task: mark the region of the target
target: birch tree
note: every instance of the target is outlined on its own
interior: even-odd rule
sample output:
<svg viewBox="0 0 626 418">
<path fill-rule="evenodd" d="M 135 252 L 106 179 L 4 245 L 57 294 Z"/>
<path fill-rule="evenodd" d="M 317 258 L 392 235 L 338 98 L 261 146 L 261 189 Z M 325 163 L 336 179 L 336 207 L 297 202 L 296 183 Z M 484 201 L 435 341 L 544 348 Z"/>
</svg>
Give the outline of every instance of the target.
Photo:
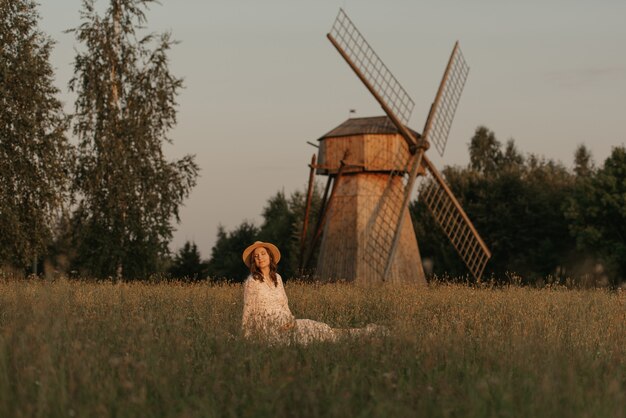
<svg viewBox="0 0 626 418">
<path fill-rule="evenodd" d="M 52 40 L 38 29 L 39 16 L 34 2 L 29 0 L 0 0 L 0 265 L 8 265 L 22 269 L 28 268 L 35 258 L 43 254 L 53 235 L 53 227 L 64 205 L 68 201 L 72 150 L 66 136 L 68 122 L 61 103 L 56 97 L 58 90 L 53 84 L 54 74 L 49 59 L 53 44 Z"/>
<path fill-rule="evenodd" d="M 168 53 L 174 43 L 169 33 L 141 35 L 148 7 L 154 0 L 111 0 L 102 17 L 95 9 L 94 0 L 83 0 L 81 14 L 82 23 L 72 31 L 82 46 L 75 59 L 73 76 L 69 88 L 76 93 L 74 133 L 78 139 L 78 166 L 75 189 L 79 197 L 76 215 L 78 266 L 92 275 L 131 278 L 144 277 L 156 270 L 160 260 L 167 252 L 174 228 L 171 221 L 179 221 L 179 208 L 196 183 L 198 168 L 192 155 L 170 162 L 164 157 L 163 144 L 172 142 L 167 134 L 176 123 L 177 105 L 176 99 L 182 86 L 182 79 L 173 75 L 169 69 Z"/>
</svg>

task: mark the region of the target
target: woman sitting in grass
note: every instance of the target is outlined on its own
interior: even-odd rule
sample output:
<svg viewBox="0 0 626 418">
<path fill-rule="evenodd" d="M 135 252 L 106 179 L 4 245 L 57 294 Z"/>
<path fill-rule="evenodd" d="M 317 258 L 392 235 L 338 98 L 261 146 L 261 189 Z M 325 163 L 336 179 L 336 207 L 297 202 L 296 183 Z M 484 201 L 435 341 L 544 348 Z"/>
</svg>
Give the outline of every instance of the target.
<svg viewBox="0 0 626 418">
<path fill-rule="evenodd" d="M 281 276 L 277 272 L 277 264 L 280 260 L 281 254 L 274 244 L 257 241 L 245 249 L 242 256 L 244 263 L 250 268 L 250 274 L 244 283 L 244 302 L 242 324 L 244 336 L 262 338 L 272 342 L 294 342 L 302 344 L 307 344 L 313 341 L 336 341 L 343 336 L 369 335 L 384 332 L 385 328 L 372 324 L 360 329 L 335 329 L 324 323 L 306 319 L 295 319 L 289 307 Z"/>
</svg>

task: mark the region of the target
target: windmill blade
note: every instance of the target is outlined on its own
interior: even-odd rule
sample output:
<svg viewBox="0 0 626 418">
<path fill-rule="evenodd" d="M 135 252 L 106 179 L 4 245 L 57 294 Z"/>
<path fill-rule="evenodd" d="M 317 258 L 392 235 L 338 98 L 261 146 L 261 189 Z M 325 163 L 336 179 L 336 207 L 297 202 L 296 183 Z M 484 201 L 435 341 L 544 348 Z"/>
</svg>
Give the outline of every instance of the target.
<svg viewBox="0 0 626 418">
<path fill-rule="evenodd" d="M 472 274 L 476 279 L 480 280 L 486 264 L 490 257 L 491 253 L 454 195 L 434 166 L 425 155 L 423 158 L 427 173 L 427 185 L 418 196 L 418 200 L 424 202 L 437 222 L 441 227 Z"/>
<path fill-rule="evenodd" d="M 456 42 L 452 52 L 425 125 L 423 139 L 424 144 L 434 143 L 440 154 L 443 154 L 452 122 L 469 70 L 461 52 L 458 41 Z M 390 274 L 396 250 L 399 243 L 403 223 L 405 218 L 404 213 L 407 208 L 417 171 L 422 162 L 422 159 L 425 149 L 421 146 L 409 163 L 409 177 L 406 179 L 402 202 L 398 210 L 398 215 L 388 255 L 383 278 L 386 279 Z"/>
<path fill-rule="evenodd" d="M 405 219 L 404 213 L 406 210 L 417 174 L 419 168 L 424 157 L 425 148 L 420 148 L 417 153 L 410 158 L 408 166 L 409 167 L 408 176 L 404 185 L 402 202 L 399 207 L 399 211 L 393 234 L 393 237 L 387 258 L 383 279 L 385 280 L 389 277 L 393 263 L 393 261 L 400 239 L 403 223 Z"/>
<path fill-rule="evenodd" d="M 390 261 L 393 257 L 394 244 L 397 240 L 396 236 L 398 231 L 397 226 L 404 213 L 403 198 L 405 192 L 407 177 L 403 171 L 393 171 L 389 175 L 383 192 L 367 224 L 365 232 L 367 237 L 365 250 L 363 254 L 363 260 L 371 271 L 382 280 L 386 280 L 388 276 Z M 423 152 L 419 152 L 411 157 L 415 158 Z M 401 163 L 406 165 L 406 160 Z"/>
<path fill-rule="evenodd" d="M 327 37 L 376 99 L 403 136 L 412 150 L 416 147 L 417 140 L 405 126 L 409 121 L 414 105 L 413 101 L 391 72 L 370 46 L 360 32 L 342 9 L 340 9 L 337 17 Z"/>
<path fill-rule="evenodd" d="M 469 68 L 460 49 L 458 41 L 456 42 L 452 52 L 430 112 L 424 128 L 424 139 L 430 143 L 434 144 L 440 155 L 443 155 L 447 142 L 450 129 L 456 110 L 469 70 Z"/>
</svg>

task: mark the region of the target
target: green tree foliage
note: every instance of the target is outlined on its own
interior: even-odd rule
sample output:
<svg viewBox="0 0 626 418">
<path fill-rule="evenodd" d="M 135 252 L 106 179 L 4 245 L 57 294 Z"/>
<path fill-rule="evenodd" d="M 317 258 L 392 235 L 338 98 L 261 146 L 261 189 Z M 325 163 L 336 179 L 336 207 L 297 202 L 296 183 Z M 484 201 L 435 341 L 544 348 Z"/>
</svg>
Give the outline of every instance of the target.
<svg viewBox="0 0 626 418">
<path fill-rule="evenodd" d="M 577 247 L 581 253 L 601 261 L 605 266 L 613 283 L 617 284 L 626 278 L 626 148 L 622 146 L 613 149 L 611 154 L 605 161 L 602 167 L 596 170 L 592 169 L 579 169 L 575 189 L 567 205 L 566 215 L 570 223 L 570 230 L 576 241 Z M 583 152 L 579 150 L 576 155 L 577 163 Z M 589 162 L 590 158 L 585 157 L 580 160 Z M 577 164 L 577 168 L 583 165 Z"/>
<path fill-rule="evenodd" d="M 283 192 L 279 191 L 273 196 L 269 198 L 262 212 L 263 222 L 259 228 L 252 223 L 244 222 L 233 231 L 227 233 L 222 226 L 218 229 L 217 240 L 213 248 L 209 264 L 209 275 L 215 279 L 225 278 L 229 280 L 240 281 L 244 280 L 249 273 L 248 268 L 242 262 L 241 255 L 244 249 L 253 242 L 259 240 L 275 244 L 281 250 L 281 259 L 279 267 L 282 278 L 287 279 L 301 275 L 299 268 L 301 253 L 300 243 L 306 203 L 306 193 L 297 190 L 287 198 Z M 314 186 L 312 195 L 307 236 L 307 243 L 313 238 L 315 222 L 319 216 L 319 211 L 321 204 L 321 197 L 317 185 Z"/>
<path fill-rule="evenodd" d="M 196 244 L 188 241 L 184 245 L 175 255 L 172 264 L 168 270 L 168 273 L 174 278 L 196 280 L 203 280 L 207 278 L 208 274 L 208 263 L 202 260 Z"/>
<path fill-rule="evenodd" d="M 278 246 L 281 252 L 281 275 L 286 279 L 301 275 L 299 270 L 301 259 L 301 237 L 306 201 L 306 194 L 296 190 L 288 199 L 283 192 L 278 192 L 274 197 L 270 198 L 263 212 L 264 221 L 260 229 L 259 239 L 266 242 L 271 242 Z M 306 244 L 310 244 L 314 234 L 315 221 L 317 221 L 321 200 L 317 185 L 313 190 L 310 215 L 307 230 Z"/>
<path fill-rule="evenodd" d="M 469 145 L 470 159 L 470 168 L 478 172 L 489 173 L 494 171 L 500 166 L 503 157 L 502 155 L 501 144 L 496 138 L 494 133 L 490 131 L 485 127 L 481 126 L 476 131 Z"/>
<path fill-rule="evenodd" d="M 0 265 L 7 264 L 22 268 L 30 264 L 36 255 L 42 255 L 53 237 L 53 227 L 69 196 L 72 150 L 65 135 L 69 122 L 63 112 L 62 105 L 56 98 L 58 91 L 53 85 L 54 73 L 49 61 L 53 42 L 37 28 L 39 18 L 35 2 L 28 0 L 0 0 Z"/>
<path fill-rule="evenodd" d="M 262 214 L 264 221 L 259 232 L 259 240 L 273 243 L 281 250 L 281 275 L 287 278 L 294 275 L 296 266 L 292 265 L 292 260 L 297 262 L 298 252 L 297 239 L 299 231 L 295 230 L 296 220 L 296 214 L 285 195 L 281 190 L 274 196 L 269 199 L 264 209 Z"/>
<path fill-rule="evenodd" d="M 169 33 L 139 37 L 138 30 L 146 22 L 145 9 L 151 0 L 112 0 L 103 16 L 94 11 L 94 0 L 83 0 L 82 24 L 72 30 L 85 49 L 75 57 L 73 78 L 69 88 L 77 93 L 74 132 L 79 141 L 78 168 L 75 185 L 79 198 L 76 214 L 78 265 L 93 275 L 132 278 L 144 277 L 153 272 L 168 251 L 167 246 L 173 232 L 172 217 L 178 221 L 178 209 L 196 183 L 198 168 L 191 155 L 170 163 L 164 157 L 162 147 L 165 142 L 171 142 L 166 133 L 176 124 L 176 98 L 183 81 L 172 75 L 168 67 L 168 52 L 173 43 Z"/>
<path fill-rule="evenodd" d="M 218 229 L 217 236 L 217 240 L 211 251 L 211 257 L 208 263 L 208 273 L 211 279 L 216 280 L 225 280 L 241 282 L 248 276 L 249 270 L 242 261 L 241 254 L 246 247 L 258 239 L 259 229 L 251 222 L 245 221 L 232 231 L 227 233 L 222 225 Z"/>
<path fill-rule="evenodd" d="M 592 157 L 590 152 L 585 145 L 580 145 L 575 152 L 574 161 L 574 171 L 577 177 L 580 178 L 587 177 L 591 175 L 595 172 L 595 169 Z"/>
<path fill-rule="evenodd" d="M 509 141 L 504 149 L 493 133 L 480 126 L 470 142 L 470 164 L 467 168 L 447 167 L 442 171 L 448 183 L 493 254 L 485 272 L 502 279 L 510 271 L 521 275 L 525 280 L 532 281 L 554 273 L 570 259 L 574 251 L 573 240 L 569 239 L 569 232 L 564 213 L 564 205 L 573 188 L 574 178 L 561 164 L 531 155 L 525 158 L 517 151 L 513 141 Z M 433 260 L 435 274 L 456 276 L 468 273 L 449 242 L 423 205 L 419 204 L 419 195 L 417 201 L 412 203 L 411 209 L 422 256 Z"/>
</svg>

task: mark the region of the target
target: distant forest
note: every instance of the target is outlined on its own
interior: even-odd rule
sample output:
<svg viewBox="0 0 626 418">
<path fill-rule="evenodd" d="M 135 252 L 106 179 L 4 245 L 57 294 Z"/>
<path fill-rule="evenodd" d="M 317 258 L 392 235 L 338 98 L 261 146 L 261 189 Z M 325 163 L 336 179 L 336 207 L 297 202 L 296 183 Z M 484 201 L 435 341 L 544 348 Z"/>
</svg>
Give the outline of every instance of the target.
<svg viewBox="0 0 626 418">
<path fill-rule="evenodd" d="M 447 166 L 442 171 L 449 185 L 492 252 L 483 277 L 484 281 L 548 284 L 555 283 L 590 286 L 619 285 L 626 275 L 626 148 L 617 146 L 600 167 L 596 167 L 589 150 L 581 144 L 573 157 L 573 170 L 568 169 L 560 162 L 521 153 L 512 139 L 502 144 L 487 127 L 478 127 L 469 143 L 470 162 L 466 167 Z M 256 240 L 270 241 L 277 244 L 283 253 L 281 271 L 285 277 L 299 277 L 299 242 L 304 206 L 304 191 L 297 191 L 287 197 L 282 191 L 269 198 L 263 212 L 263 223 L 258 227 L 246 221 L 231 231 L 219 230 L 217 240 L 206 266 L 206 273 L 210 278 L 240 280 L 247 276 L 239 255 L 243 247 Z M 472 280 L 458 255 L 425 206 L 419 202 L 419 195 L 410 205 L 410 211 L 427 274 L 440 280 Z M 316 190 L 313 207 L 319 209 L 320 193 Z M 182 260 L 185 250 L 181 251 L 176 257 Z"/>
</svg>

